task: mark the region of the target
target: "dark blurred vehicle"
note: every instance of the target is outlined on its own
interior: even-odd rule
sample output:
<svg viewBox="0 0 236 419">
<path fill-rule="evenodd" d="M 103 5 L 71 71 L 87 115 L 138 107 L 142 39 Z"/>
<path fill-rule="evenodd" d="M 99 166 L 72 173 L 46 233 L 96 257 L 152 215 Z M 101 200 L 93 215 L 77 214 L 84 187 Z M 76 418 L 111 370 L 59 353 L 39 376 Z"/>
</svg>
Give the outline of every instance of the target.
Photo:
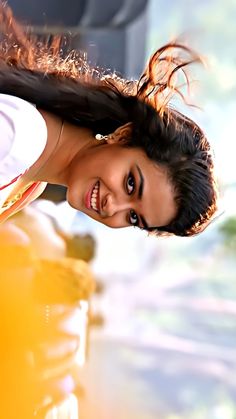
<svg viewBox="0 0 236 419">
<path fill-rule="evenodd" d="M 73 47 L 87 51 L 90 56 L 89 58 L 97 65 L 115 70 L 126 76 L 129 75 L 135 76 L 141 72 L 143 67 L 145 43 L 146 12 L 148 3 L 148 0 L 118 0 L 114 1 L 108 0 L 41 0 L 41 2 L 29 0 L 9 0 L 9 4 L 12 8 L 16 17 L 22 22 L 31 26 L 37 34 L 71 33 Z M 136 47 L 138 44 L 138 55 Z"/>
</svg>

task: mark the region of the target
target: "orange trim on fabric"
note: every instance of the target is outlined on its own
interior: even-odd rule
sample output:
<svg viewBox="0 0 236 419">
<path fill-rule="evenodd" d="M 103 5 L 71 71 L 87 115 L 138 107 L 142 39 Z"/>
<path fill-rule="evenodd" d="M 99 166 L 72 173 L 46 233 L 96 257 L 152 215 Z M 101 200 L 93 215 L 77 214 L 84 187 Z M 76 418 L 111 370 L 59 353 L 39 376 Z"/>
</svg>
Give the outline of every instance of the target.
<svg viewBox="0 0 236 419">
<path fill-rule="evenodd" d="M 2 190 L 9 186 L 18 180 L 22 175 L 20 174 L 7 184 L 5 184 L 5 185 L 0 187 L 0 190 Z"/>
</svg>

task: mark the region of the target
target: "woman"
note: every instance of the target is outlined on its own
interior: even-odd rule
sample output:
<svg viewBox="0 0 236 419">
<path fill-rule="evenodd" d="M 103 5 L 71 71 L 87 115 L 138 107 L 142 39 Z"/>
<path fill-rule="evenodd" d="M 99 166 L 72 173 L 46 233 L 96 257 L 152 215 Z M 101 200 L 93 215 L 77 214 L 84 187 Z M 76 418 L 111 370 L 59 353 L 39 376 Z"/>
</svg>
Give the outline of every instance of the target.
<svg viewBox="0 0 236 419">
<path fill-rule="evenodd" d="M 74 52 L 63 59 L 56 37 L 49 46 L 40 44 L 26 36 L 21 28 L 14 20 L 9 9 L 1 6 L 1 20 L 5 35 L 2 42 L 0 71 L 1 159 L 0 169 L 2 210 L 0 221 L 4 220 L 37 196 L 45 186 L 45 182 L 66 185 L 69 204 L 100 222 L 114 228 L 133 225 L 157 234 L 172 234 L 180 236 L 189 236 L 202 231 L 216 211 L 217 192 L 213 172 L 213 163 L 209 144 L 202 131 L 193 121 L 170 107 L 169 100 L 173 93 L 182 95 L 176 84 L 175 76 L 178 70 L 185 74 L 185 67 L 198 59 L 190 49 L 178 44 L 169 44 L 158 50 L 151 59 L 146 70 L 138 82 L 123 81 L 114 75 L 106 75 L 90 68 L 84 59 Z"/>
</svg>

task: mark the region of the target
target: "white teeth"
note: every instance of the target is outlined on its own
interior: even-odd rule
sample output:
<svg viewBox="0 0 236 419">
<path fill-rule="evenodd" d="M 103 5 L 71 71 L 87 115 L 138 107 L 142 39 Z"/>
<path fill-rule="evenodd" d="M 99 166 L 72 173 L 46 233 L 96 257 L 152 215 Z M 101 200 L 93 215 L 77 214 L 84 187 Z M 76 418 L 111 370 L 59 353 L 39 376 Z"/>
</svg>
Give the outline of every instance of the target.
<svg viewBox="0 0 236 419">
<path fill-rule="evenodd" d="M 97 182 L 93 189 L 91 196 L 91 198 L 90 202 L 92 209 L 96 210 L 97 211 L 98 211 L 97 202 L 99 186 L 99 183 Z"/>
</svg>

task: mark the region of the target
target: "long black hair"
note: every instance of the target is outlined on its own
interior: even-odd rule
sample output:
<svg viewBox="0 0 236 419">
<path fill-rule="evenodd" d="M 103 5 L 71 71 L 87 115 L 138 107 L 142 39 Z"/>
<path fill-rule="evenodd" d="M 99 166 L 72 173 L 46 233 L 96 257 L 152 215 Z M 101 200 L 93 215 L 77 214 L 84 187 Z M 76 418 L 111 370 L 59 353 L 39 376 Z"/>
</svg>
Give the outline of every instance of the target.
<svg viewBox="0 0 236 419">
<path fill-rule="evenodd" d="M 170 100 L 175 93 L 185 99 L 177 83 L 176 75 L 181 71 L 188 86 L 187 65 L 200 60 L 199 56 L 185 46 L 176 42 L 172 42 L 157 50 L 151 58 L 145 71 L 138 81 L 129 81 L 89 66 L 83 54 L 73 51 L 64 56 L 61 46 L 62 37 L 53 37 L 43 42 L 26 33 L 14 19 L 10 8 L 0 3 L 0 23 L 2 27 L 0 51 L 0 92 L 13 95 L 34 103 L 37 107 L 51 112 L 72 123 L 89 127 L 96 133 L 108 134 L 123 124 L 130 122 L 133 130 L 126 146 L 142 148 L 150 159 L 166 168 L 174 189 L 178 212 L 176 217 L 168 226 L 153 226 L 149 230 L 159 235 L 170 234 L 181 236 L 189 236 L 202 231 L 209 222 L 216 210 L 217 196 L 217 189 L 213 171 L 213 160 L 209 144 L 203 132 L 196 123 L 171 107 Z"/>
</svg>

